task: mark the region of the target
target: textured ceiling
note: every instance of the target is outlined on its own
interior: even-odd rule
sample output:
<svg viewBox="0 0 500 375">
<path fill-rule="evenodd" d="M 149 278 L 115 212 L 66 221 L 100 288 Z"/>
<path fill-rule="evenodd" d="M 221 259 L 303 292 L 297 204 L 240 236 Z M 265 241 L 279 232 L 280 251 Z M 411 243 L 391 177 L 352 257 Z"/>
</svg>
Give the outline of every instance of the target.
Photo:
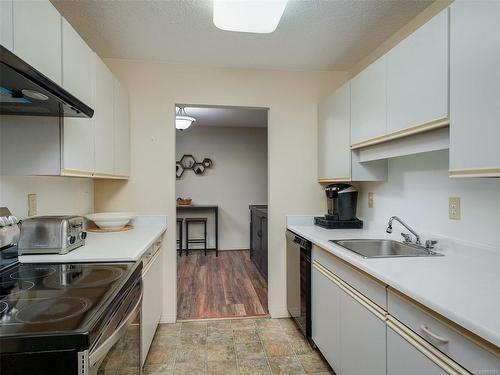
<svg viewBox="0 0 500 375">
<path fill-rule="evenodd" d="M 206 0 L 118 1 L 82 0 L 78 1 L 52 0 L 54 5 L 101 57 L 163 61 L 173 63 L 250 68 L 306 70 L 347 70 L 429 5 L 432 1 L 414 0 L 290 0 L 276 31 L 270 34 L 255 34 L 228 32 L 217 29 L 212 23 L 212 2 Z"/>
<path fill-rule="evenodd" d="M 195 126 L 202 126 L 233 127 L 267 127 L 267 109 L 244 108 L 240 107 L 195 107 L 185 106 L 186 115 L 196 118 Z"/>
</svg>

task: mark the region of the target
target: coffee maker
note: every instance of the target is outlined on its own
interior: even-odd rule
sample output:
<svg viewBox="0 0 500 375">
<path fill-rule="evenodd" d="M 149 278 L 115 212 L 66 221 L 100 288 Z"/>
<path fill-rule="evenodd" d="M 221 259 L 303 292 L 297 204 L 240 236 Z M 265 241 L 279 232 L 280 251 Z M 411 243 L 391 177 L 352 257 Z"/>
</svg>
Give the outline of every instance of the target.
<svg viewBox="0 0 500 375">
<path fill-rule="evenodd" d="M 327 198 L 327 214 L 322 217 L 314 217 L 315 226 L 316 225 L 329 229 L 355 229 L 363 227 L 363 221 L 356 218 L 356 212 L 358 191 L 353 185 L 342 183 L 330 184 L 324 188 Z"/>
</svg>

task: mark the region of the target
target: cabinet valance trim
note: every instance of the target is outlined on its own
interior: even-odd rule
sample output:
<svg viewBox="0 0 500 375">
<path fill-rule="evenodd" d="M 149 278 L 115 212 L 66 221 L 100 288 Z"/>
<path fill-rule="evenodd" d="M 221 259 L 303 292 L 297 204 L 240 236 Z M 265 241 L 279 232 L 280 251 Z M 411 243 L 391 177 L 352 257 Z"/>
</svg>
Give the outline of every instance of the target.
<svg viewBox="0 0 500 375">
<path fill-rule="evenodd" d="M 500 177 L 500 167 L 498 168 L 482 168 L 460 169 L 449 170 L 449 176 L 452 177 Z"/>
<path fill-rule="evenodd" d="M 406 137 L 412 135 L 423 133 L 432 130 L 444 127 L 449 126 L 449 118 L 441 118 L 426 123 L 417 125 L 397 131 L 386 134 L 355 143 L 350 145 L 353 150 L 386 142 Z"/>
</svg>

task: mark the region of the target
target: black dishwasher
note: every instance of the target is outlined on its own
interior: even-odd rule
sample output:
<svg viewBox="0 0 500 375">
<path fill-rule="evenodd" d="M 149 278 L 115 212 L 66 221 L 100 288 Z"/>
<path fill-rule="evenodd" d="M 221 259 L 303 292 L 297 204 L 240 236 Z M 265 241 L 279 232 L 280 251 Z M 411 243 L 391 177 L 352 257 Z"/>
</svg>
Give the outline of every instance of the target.
<svg viewBox="0 0 500 375">
<path fill-rule="evenodd" d="M 287 244 L 287 308 L 289 313 L 299 328 L 307 339 L 311 339 L 311 242 L 303 238 L 288 230 L 286 231 Z"/>
</svg>

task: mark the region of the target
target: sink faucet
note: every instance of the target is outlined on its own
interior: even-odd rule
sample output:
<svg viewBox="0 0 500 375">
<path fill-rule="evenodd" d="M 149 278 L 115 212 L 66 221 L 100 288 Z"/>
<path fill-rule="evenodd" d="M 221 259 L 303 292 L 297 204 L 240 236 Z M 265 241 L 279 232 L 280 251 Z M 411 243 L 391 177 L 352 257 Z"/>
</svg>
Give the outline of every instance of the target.
<svg viewBox="0 0 500 375">
<path fill-rule="evenodd" d="M 415 244 L 417 245 L 421 245 L 421 243 L 420 236 L 408 225 L 404 222 L 398 217 L 396 216 L 392 216 L 389 220 L 387 229 L 386 230 L 387 233 L 392 233 L 393 230 L 392 225 L 393 220 L 396 220 L 415 236 L 416 238 Z M 411 242 L 411 238 L 409 238 L 409 235 L 403 235 L 404 239 L 405 237 L 405 242 Z"/>
</svg>

